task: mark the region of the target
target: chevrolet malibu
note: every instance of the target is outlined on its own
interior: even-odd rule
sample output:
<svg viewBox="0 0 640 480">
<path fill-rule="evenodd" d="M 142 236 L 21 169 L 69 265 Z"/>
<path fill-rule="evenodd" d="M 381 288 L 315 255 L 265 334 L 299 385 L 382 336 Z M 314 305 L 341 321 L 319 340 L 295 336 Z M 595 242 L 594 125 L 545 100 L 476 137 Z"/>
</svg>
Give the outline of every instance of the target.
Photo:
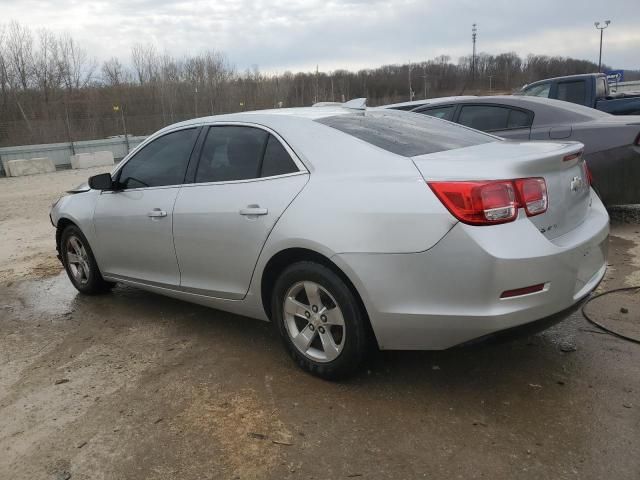
<svg viewBox="0 0 640 480">
<path fill-rule="evenodd" d="M 325 378 L 343 377 L 357 370 L 371 347 L 383 349 L 443 349 L 499 331 L 543 320 L 562 318 L 596 287 L 606 270 L 608 214 L 592 189 L 579 142 L 513 142 L 437 119 L 398 111 L 324 107 L 241 113 L 197 119 L 169 126 L 146 139 L 109 174 L 96 175 L 56 203 L 51 210 L 59 256 L 73 285 L 85 295 L 108 291 L 116 282 L 274 323 L 290 355 L 304 369 Z"/>
</svg>

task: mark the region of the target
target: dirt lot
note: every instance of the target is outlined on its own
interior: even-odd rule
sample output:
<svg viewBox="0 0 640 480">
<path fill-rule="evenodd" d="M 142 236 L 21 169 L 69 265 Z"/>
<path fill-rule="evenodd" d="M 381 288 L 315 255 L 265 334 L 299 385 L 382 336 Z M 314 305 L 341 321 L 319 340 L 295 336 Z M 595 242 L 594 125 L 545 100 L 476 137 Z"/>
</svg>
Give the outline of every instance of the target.
<svg viewBox="0 0 640 480">
<path fill-rule="evenodd" d="M 377 356 L 363 375 L 343 383 L 325 383 L 298 370 L 286 356 L 269 324 L 191 305 L 131 288 L 117 287 L 110 295 L 82 297 L 72 288 L 54 258 L 53 231 L 47 218 L 48 208 L 61 191 L 85 180 L 93 171 L 69 172 L 0 181 L 0 479 L 332 479 L 341 478 L 636 479 L 640 478 L 640 347 L 599 331 L 577 314 L 542 334 L 499 343 L 488 343 L 441 352 L 386 352 Z M 611 267 L 601 289 L 640 284 L 640 225 L 613 226 L 611 241 Z M 620 296 L 603 299 L 616 313 L 626 298 Z"/>
</svg>

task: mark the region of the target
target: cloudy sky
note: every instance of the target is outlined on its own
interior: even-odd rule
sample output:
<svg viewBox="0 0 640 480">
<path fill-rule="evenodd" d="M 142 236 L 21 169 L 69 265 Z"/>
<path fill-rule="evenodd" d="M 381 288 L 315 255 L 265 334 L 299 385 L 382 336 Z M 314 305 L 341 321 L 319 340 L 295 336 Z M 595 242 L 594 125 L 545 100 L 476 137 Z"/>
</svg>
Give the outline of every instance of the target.
<svg viewBox="0 0 640 480">
<path fill-rule="evenodd" d="M 640 69 L 640 0 L 618 0 L 611 2 L 588 0 L 461 0 L 209 0 L 205 1 L 127 0 L 92 1 L 88 0 L 0 0 L 0 22 L 13 19 L 32 28 L 47 27 L 57 32 L 68 31 L 87 48 L 90 54 L 101 60 L 114 56 L 127 60 L 133 43 L 155 43 L 158 49 L 178 56 L 211 48 L 223 51 L 240 70 L 257 64 L 261 70 L 276 72 L 314 69 L 317 63 L 325 71 L 340 68 L 356 69 L 384 64 L 423 60 L 447 53 L 454 59 L 471 52 L 470 32 L 472 23 L 478 23 L 478 50 L 490 53 L 513 51 L 523 55 L 530 53 L 569 56 L 597 61 L 599 37 L 592 22 L 609 19 L 613 22 L 605 32 L 603 61 L 617 68 Z"/>
</svg>

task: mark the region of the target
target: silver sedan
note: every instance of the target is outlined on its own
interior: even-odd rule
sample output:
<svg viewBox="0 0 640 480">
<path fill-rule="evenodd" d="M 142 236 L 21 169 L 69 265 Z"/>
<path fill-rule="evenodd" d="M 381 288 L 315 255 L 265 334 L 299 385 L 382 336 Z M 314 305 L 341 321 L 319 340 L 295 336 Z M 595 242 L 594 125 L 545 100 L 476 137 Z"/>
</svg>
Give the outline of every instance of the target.
<svg viewBox="0 0 640 480">
<path fill-rule="evenodd" d="M 511 142 L 438 119 L 404 112 L 328 107 L 255 112 L 202 118 L 170 126 L 149 137 L 109 174 L 98 175 L 57 202 L 51 212 L 59 255 L 74 286 L 83 294 L 106 292 L 117 282 L 274 323 L 292 357 L 302 368 L 325 378 L 341 377 L 357 370 L 371 347 L 385 349 L 443 349 L 499 331 L 545 319 L 560 319 L 592 291 L 605 274 L 608 230 L 608 214 L 590 187 L 581 144 L 573 142 Z"/>
</svg>

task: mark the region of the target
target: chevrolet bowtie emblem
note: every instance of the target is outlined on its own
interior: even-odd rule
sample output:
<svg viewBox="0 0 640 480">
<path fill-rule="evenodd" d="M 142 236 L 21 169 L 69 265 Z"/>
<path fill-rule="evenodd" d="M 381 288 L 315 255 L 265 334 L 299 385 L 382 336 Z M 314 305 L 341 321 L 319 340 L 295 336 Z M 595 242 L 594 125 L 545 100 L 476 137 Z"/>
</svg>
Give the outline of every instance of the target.
<svg viewBox="0 0 640 480">
<path fill-rule="evenodd" d="M 581 190 L 584 186 L 584 182 L 581 177 L 577 176 L 576 176 L 571 180 L 570 187 L 571 191 L 573 192 L 577 192 Z"/>
</svg>

